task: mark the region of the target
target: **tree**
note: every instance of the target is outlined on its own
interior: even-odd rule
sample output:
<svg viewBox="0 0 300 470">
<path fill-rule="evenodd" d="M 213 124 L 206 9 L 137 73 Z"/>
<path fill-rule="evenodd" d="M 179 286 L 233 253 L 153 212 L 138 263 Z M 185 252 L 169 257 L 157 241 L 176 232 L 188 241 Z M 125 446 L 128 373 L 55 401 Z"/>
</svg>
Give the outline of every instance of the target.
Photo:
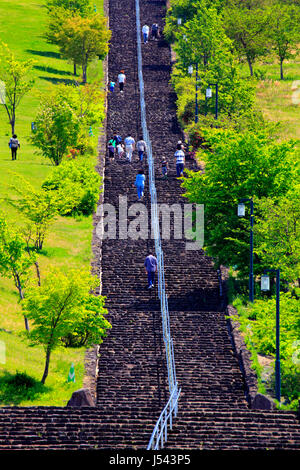
<svg viewBox="0 0 300 470">
<path fill-rule="evenodd" d="M 26 244 L 19 231 L 15 230 L 8 226 L 7 222 L 3 213 L 0 216 L 0 274 L 6 277 L 12 278 L 17 289 L 21 302 L 24 298 L 24 290 L 29 278 L 29 272 L 30 268 L 36 260 L 35 253 L 31 253 L 26 250 Z M 29 331 L 28 319 L 24 316 L 26 330 Z"/>
<path fill-rule="evenodd" d="M 46 6 L 49 12 L 53 11 L 54 8 L 60 7 L 73 13 L 79 14 L 82 16 L 87 16 L 92 13 L 92 9 L 91 5 L 90 0 L 48 0 Z"/>
<path fill-rule="evenodd" d="M 67 18 L 55 35 L 56 40 L 61 52 L 62 56 L 71 60 L 82 67 L 83 79 L 83 83 L 86 83 L 87 79 L 87 68 L 90 61 L 97 58 L 104 59 L 108 52 L 108 44 L 111 34 L 107 27 L 107 19 L 98 14 L 93 14 L 93 15 L 85 18 L 78 16 L 74 16 L 71 18 Z"/>
<path fill-rule="evenodd" d="M 58 167 L 53 170 L 53 171 L 43 183 L 42 187 L 45 192 L 49 193 L 49 198 L 53 193 L 53 197 L 58 201 L 59 211 L 61 215 L 89 215 L 93 213 L 99 198 L 99 194 L 101 183 L 101 177 L 95 170 L 94 163 L 84 158 L 80 158 L 65 161 Z"/>
<path fill-rule="evenodd" d="M 174 47 L 177 54 L 177 62 L 172 76 L 172 80 L 178 97 L 178 108 L 185 122 L 194 115 L 195 87 L 196 73 L 193 73 L 192 79 L 187 78 L 188 65 L 193 63 L 193 69 L 197 64 L 198 70 L 197 76 L 198 100 L 199 114 L 207 113 L 207 103 L 204 98 L 207 86 L 212 83 L 218 83 L 218 111 L 225 113 L 230 116 L 235 113 L 243 113 L 249 110 L 253 104 L 255 95 L 254 85 L 241 77 L 237 58 L 233 51 L 232 41 L 225 34 L 222 17 L 216 8 L 210 5 L 205 0 L 197 3 L 202 6 L 195 15 L 181 27 L 180 32 L 177 36 L 177 41 Z"/>
<path fill-rule="evenodd" d="M 60 94 L 55 89 L 42 97 L 39 110 L 35 120 L 36 128 L 31 138 L 33 145 L 39 149 L 46 158 L 49 158 L 52 163 L 57 166 L 61 163 L 62 159 L 67 153 L 69 147 L 76 147 L 79 138 L 80 130 L 80 120 L 75 111 L 68 102 L 64 100 Z"/>
<path fill-rule="evenodd" d="M 28 337 L 32 345 L 41 344 L 45 349 L 45 367 L 41 382 L 44 384 L 49 372 L 49 367 L 51 354 L 64 340 L 72 335 L 85 336 L 83 343 L 89 345 L 102 342 L 102 338 L 106 335 L 106 330 L 111 327 L 109 323 L 104 317 L 106 311 L 104 307 L 104 299 L 100 296 L 96 297 L 91 292 L 99 285 L 99 279 L 84 270 L 72 269 L 66 272 L 51 268 L 43 280 L 42 285 L 28 288 L 26 297 L 22 303 L 23 312 L 34 324 Z M 88 324 L 91 319 L 91 325 Z"/>
<path fill-rule="evenodd" d="M 48 26 L 45 35 L 46 40 L 51 44 L 59 45 L 60 41 L 57 33 L 61 31 L 67 18 L 71 18 L 74 16 L 82 16 L 84 17 L 91 13 L 89 9 L 87 11 L 82 4 L 82 9 L 76 7 L 81 2 L 73 2 L 65 1 L 61 2 L 56 0 L 54 1 L 48 2 Z M 77 70 L 76 63 L 73 59 L 74 75 L 77 75 Z M 83 4 L 87 3 L 86 0 L 83 0 Z"/>
<path fill-rule="evenodd" d="M 253 76 L 253 64 L 257 58 L 266 54 L 268 50 L 267 31 L 270 24 L 270 11 L 264 7 L 264 2 L 259 2 L 256 0 L 249 0 L 245 2 L 236 2 L 236 0 L 231 0 L 228 6 L 224 8 L 223 13 L 225 29 L 229 38 L 231 38 L 241 58 L 246 58 L 249 67 L 250 75 Z"/>
<path fill-rule="evenodd" d="M 272 268 L 276 269 L 280 267 L 282 279 L 288 282 L 293 282 L 300 278 L 300 263 L 299 259 L 300 245 L 300 232 L 299 228 L 300 212 L 300 195 L 299 186 L 294 189 L 276 203 L 273 199 L 265 198 L 259 201 L 258 208 L 258 216 L 254 227 L 255 231 L 256 247 L 255 251 L 261 260 L 262 265 L 266 268 Z"/>
<path fill-rule="evenodd" d="M 44 189 L 36 189 L 20 175 L 14 173 L 13 175 L 17 183 L 10 188 L 21 197 L 17 199 L 9 199 L 10 204 L 17 208 L 21 216 L 25 216 L 25 217 L 29 223 L 26 230 L 24 230 L 25 235 L 28 242 L 28 250 L 29 248 L 29 241 L 33 242 L 34 249 L 38 251 L 42 250 L 44 241 L 49 227 L 54 221 L 58 214 L 59 203 L 55 193 L 43 190 Z"/>
<path fill-rule="evenodd" d="M 273 46 L 273 48 L 277 55 L 280 63 L 280 78 L 284 80 L 283 65 L 284 61 L 295 56 L 299 51 L 298 45 L 300 38 L 300 29 L 299 25 L 300 17 L 300 8 L 294 5 L 282 5 L 280 2 L 272 6 L 272 15 L 271 13 L 272 22 L 269 33 Z"/>
<path fill-rule="evenodd" d="M 207 1 L 198 2 L 201 7 L 195 15 L 181 27 L 180 31 L 177 35 L 177 41 L 174 47 L 178 55 L 178 60 L 179 66 L 186 70 L 190 64 L 197 63 L 201 71 L 206 69 L 212 61 L 215 64 L 224 62 L 231 48 L 231 42 L 226 35 L 224 30 L 221 16 L 214 6 L 207 6 Z"/>
<path fill-rule="evenodd" d="M 34 62 L 33 60 L 21 61 L 16 60 L 14 55 L 3 42 L 1 45 L 0 62 L 0 80 L 5 84 L 5 95 L 1 101 L 2 101 L 8 117 L 11 128 L 12 134 L 15 134 L 16 115 L 17 109 L 23 97 L 32 89 L 35 80 L 27 78 L 31 71 Z"/>
<path fill-rule="evenodd" d="M 253 197 L 257 200 L 266 197 L 272 198 L 276 201 L 290 190 L 291 182 L 297 181 L 294 142 L 289 142 L 277 144 L 262 134 L 249 132 L 242 134 L 229 130 L 208 129 L 203 131 L 207 150 L 198 152 L 198 158 L 204 162 L 204 172 L 193 172 L 187 171 L 187 176 L 183 181 L 183 186 L 186 190 L 186 197 L 192 202 L 205 205 L 205 247 L 209 255 L 213 256 L 220 264 L 234 266 L 239 270 L 242 275 L 249 272 L 249 218 L 240 219 L 237 215 L 237 206 L 240 199 Z M 259 264 L 256 258 L 254 267 L 260 272 Z"/>
</svg>

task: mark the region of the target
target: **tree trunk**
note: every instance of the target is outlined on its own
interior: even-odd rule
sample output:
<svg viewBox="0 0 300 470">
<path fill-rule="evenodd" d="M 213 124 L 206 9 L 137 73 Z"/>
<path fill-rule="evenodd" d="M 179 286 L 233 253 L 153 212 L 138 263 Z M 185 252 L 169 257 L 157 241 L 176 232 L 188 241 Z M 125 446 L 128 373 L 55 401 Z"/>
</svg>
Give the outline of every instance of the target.
<svg viewBox="0 0 300 470">
<path fill-rule="evenodd" d="M 247 61 L 249 66 L 250 74 L 251 78 L 253 75 L 253 68 L 251 60 L 248 56 L 247 59 Z"/>
<path fill-rule="evenodd" d="M 46 358 L 45 367 L 43 375 L 41 382 L 43 384 L 44 384 L 46 379 L 48 375 L 50 359 L 51 349 L 49 345 L 48 345 L 46 353 Z"/>
<path fill-rule="evenodd" d="M 36 271 L 38 280 L 38 286 L 41 286 L 41 282 L 40 271 L 38 262 L 37 261 L 34 263 L 36 267 Z"/>
<path fill-rule="evenodd" d="M 280 59 L 280 77 L 282 81 L 284 79 L 283 70 L 283 59 Z"/>
<path fill-rule="evenodd" d="M 83 83 L 85 84 L 87 81 L 87 66 L 83 65 L 82 67 L 83 75 Z"/>
<path fill-rule="evenodd" d="M 19 275 L 17 274 L 15 274 L 15 279 L 17 288 L 19 292 L 20 299 L 23 300 L 24 298 L 23 290 L 22 287 Z M 29 331 L 29 326 L 28 319 L 24 316 L 25 327 L 26 331 L 30 332 Z"/>
<path fill-rule="evenodd" d="M 73 73 L 75 77 L 77 74 L 77 67 L 75 61 L 73 64 L 73 70 L 74 68 Z"/>
</svg>

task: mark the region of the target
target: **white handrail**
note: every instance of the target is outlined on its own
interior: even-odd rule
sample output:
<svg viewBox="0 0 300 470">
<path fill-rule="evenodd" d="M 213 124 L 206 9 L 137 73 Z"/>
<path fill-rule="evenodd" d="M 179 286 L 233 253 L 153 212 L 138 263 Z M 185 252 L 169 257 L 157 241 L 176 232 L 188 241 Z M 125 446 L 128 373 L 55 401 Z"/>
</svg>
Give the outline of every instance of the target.
<svg viewBox="0 0 300 470">
<path fill-rule="evenodd" d="M 136 6 L 137 51 L 138 65 L 138 72 L 140 96 L 141 118 L 141 122 L 143 133 L 143 137 L 146 143 L 149 179 L 149 187 L 151 202 L 151 221 L 155 244 L 155 249 L 158 265 L 158 295 L 160 300 L 162 320 L 163 337 L 165 345 L 170 398 L 159 419 L 153 432 L 155 434 L 160 424 L 162 429 L 158 434 L 160 437 L 156 445 L 164 441 L 162 431 L 166 440 L 168 420 L 172 423 L 172 414 L 175 409 L 175 417 L 177 413 L 177 405 L 180 393 L 177 385 L 175 365 L 173 341 L 170 332 L 170 323 L 168 305 L 168 301 L 165 286 L 164 263 L 163 251 L 161 244 L 159 220 L 158 213 L 157 196 L 155 184 L 155 180 L 154 161 L 152 153 L 152 147 L 147 126 L 146 113 L 146 109 L 144 93 L 144 85 L 142 69 L 141 25 L 140 18 L 140 9 L 139 0 L 135 0 Z M 173 404 L 168 415 L 166 411 L 171 402 Z"/>
</svg>

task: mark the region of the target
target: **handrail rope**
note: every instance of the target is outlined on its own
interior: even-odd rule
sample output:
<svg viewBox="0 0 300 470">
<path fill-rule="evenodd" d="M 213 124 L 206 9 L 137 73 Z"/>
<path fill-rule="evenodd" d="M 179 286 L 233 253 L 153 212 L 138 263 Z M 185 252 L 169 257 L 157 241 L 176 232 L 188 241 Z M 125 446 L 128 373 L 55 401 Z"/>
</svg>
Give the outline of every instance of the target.
<svg viewBox="0 0 300 470">
<path fill-rule="evenodd" d="M 172 429 L 172 412 L 176 418 L 177 412 L 177 405 L 181 390 L 178 390 L 178 386 L 176 378 L 176 373 L 173 342 L 170 331 L 170 323 L 167 294 L 165 288 L 164 260 L 161 242 L 158 212 L 157 195 L 155 184 L 155 180 L 154 161 L 152 151 L 152 146 L 147 126 L 143 76 L 142 67 L 141 29 L 139 0 L 135 0 L 136 8 L 137 49 L 138 73 L 140 96 L 141 118 L 141 124 L 144 138 L 147 148 L 149 187 L 151 203 L 151 223 L 155 244 L 155 249 L 158 265 L 158 296 L 160 301 L 162 320 L 163 337 L 165 345 L 167 367 L 170 398 L 167 404 L 161 413 L 153 432 L 148 447 L 152 449 L 155 436 L 156 440 L 155 448 L 161 444 L 161 448 L 167 436 L 168 419 L 170 421 L 170 425 Z M 170 407 L 169 414 L 165 411 Z"/>
</svg>

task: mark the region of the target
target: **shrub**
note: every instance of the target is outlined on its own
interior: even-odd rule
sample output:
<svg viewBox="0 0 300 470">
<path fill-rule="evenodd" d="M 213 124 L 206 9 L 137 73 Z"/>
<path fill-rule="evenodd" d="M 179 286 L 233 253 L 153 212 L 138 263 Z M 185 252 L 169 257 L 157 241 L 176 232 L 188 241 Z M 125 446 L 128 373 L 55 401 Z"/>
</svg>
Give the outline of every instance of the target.
<svg viewBox="0 0 300 470">
<path fill-rule="evenodd" d="M 60 211 L 61 215 L 91 215 L 95 209 L 99 196 L 101 181 L 101 177 L 95 170 L 92 162 L 84 158 L 78 158 L 73 160 L 64 161 L 59 167 L 55 168 L 48 178 L 44 182 L 42 186 L 46 190 L 58 192 Z"/>
</svg>

